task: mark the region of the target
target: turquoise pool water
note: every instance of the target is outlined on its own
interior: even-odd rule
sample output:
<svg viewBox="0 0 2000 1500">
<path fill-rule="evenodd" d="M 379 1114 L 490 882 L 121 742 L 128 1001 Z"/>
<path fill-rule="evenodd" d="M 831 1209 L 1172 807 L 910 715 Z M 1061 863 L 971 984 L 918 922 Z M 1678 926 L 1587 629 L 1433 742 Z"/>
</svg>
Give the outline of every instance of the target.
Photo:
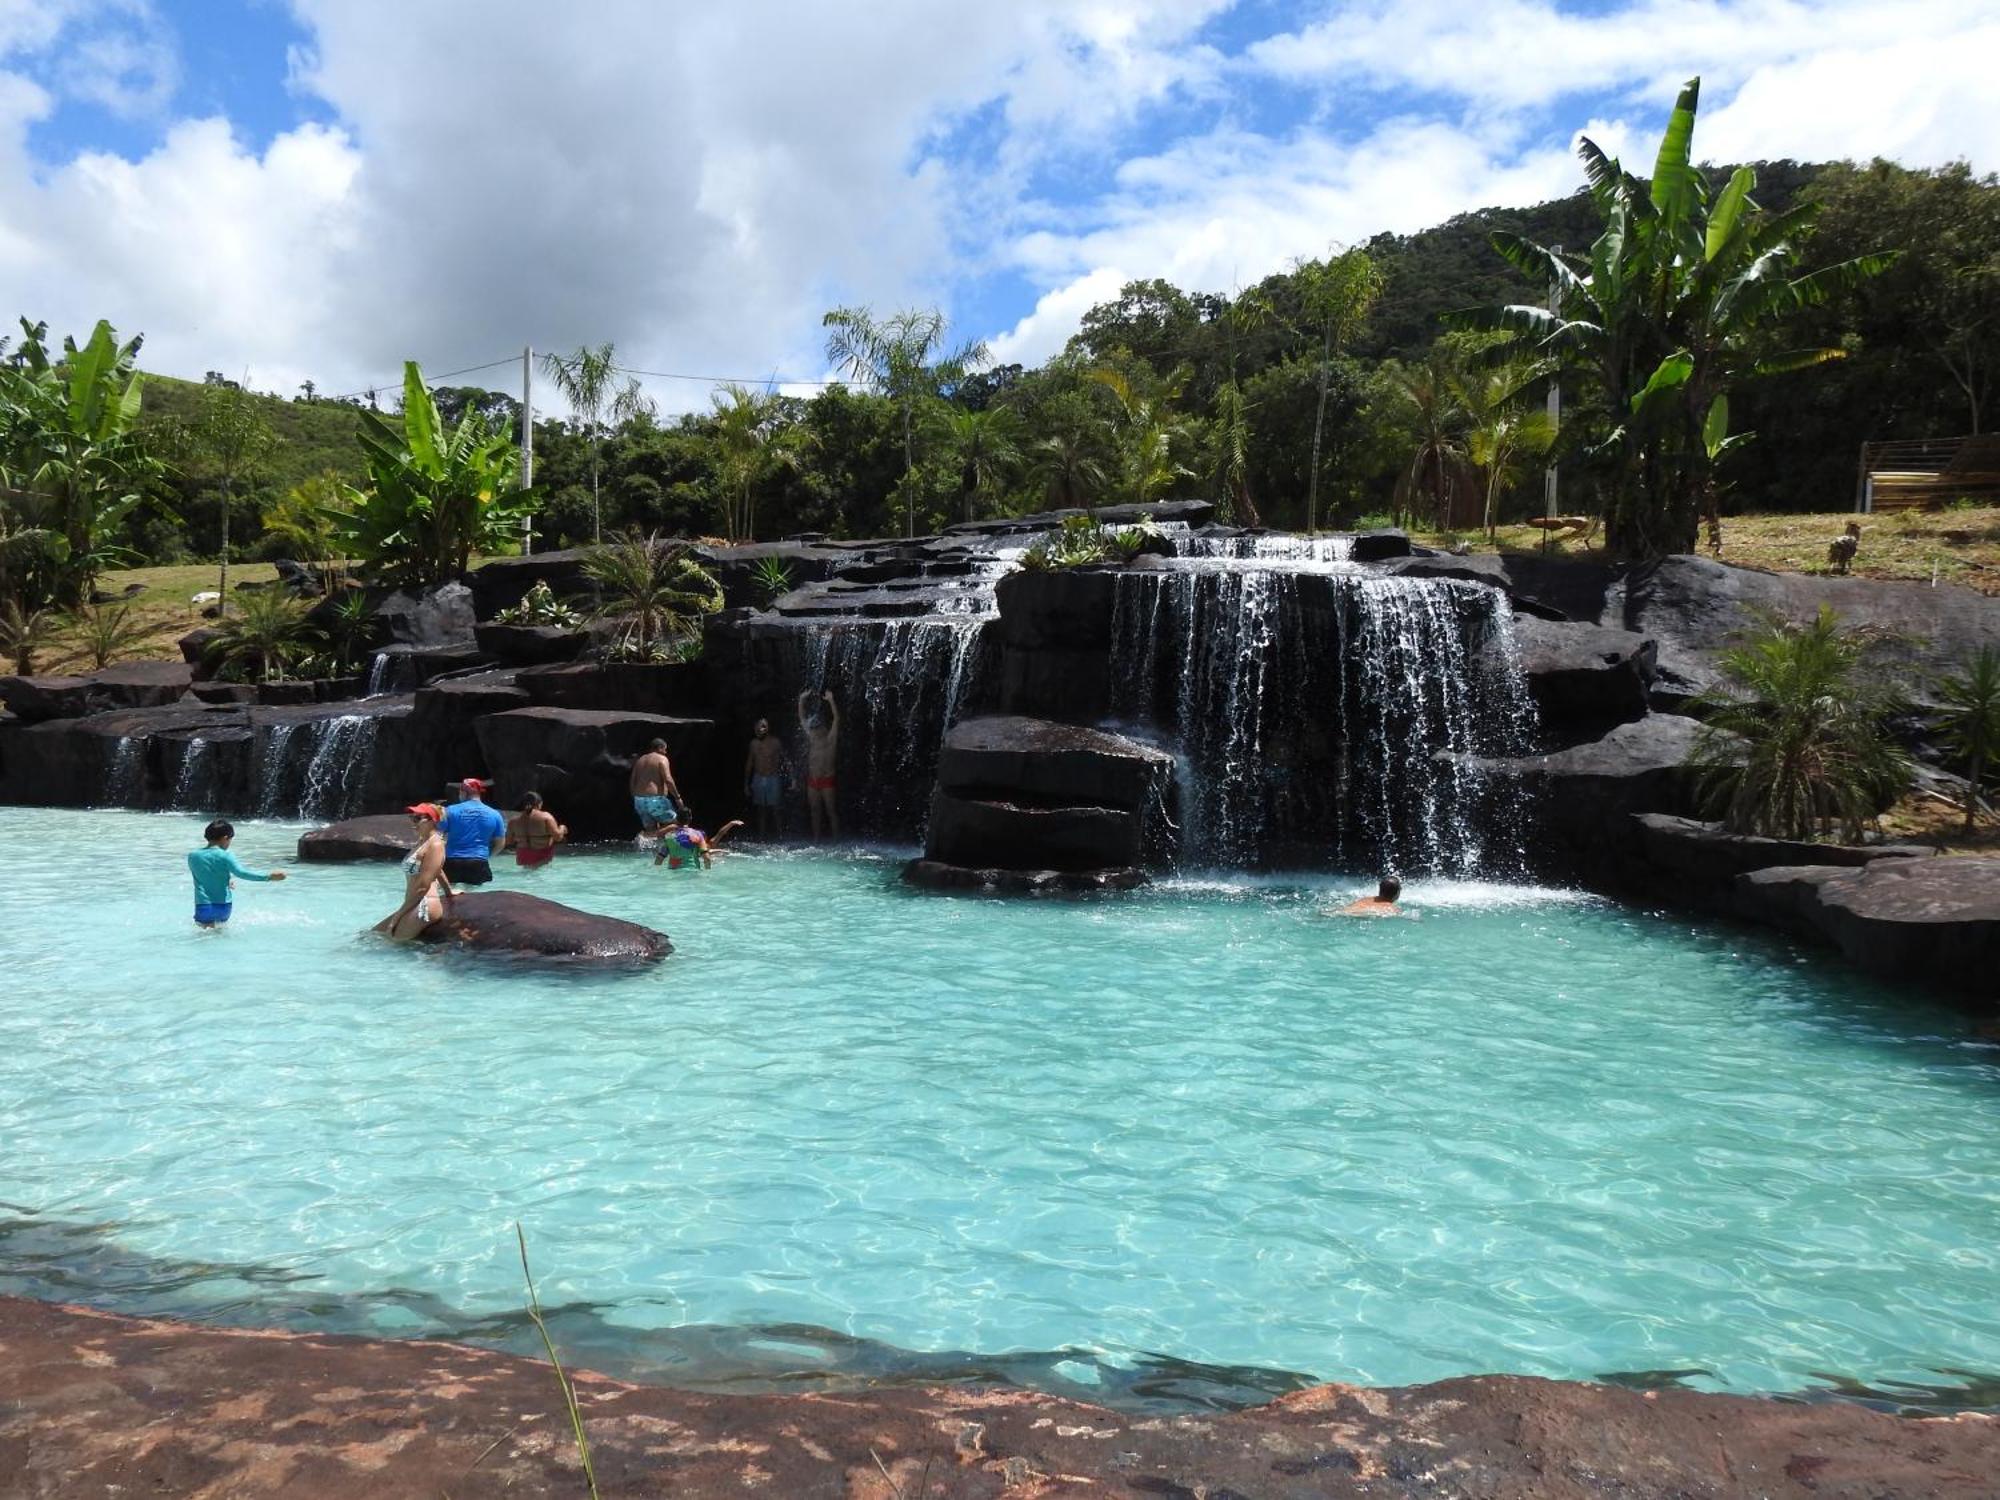
<svg viewBox="0 0 2000 1500">
<path fill-rule="evenodd" d="M 0 936 L 0 1288 L 214 1318 L 514 1340 L 522 1294 L 512 1224 L 526 1226 L 544 1299 L 587 1362 L 705 1384 L 806 1373 L 984 1372 L 1197 1398 L 1282 1386 L 1293 1375 L 1392 1384 L 1487 1370 L 1569 1377 L 1683 1370 L 1710 1387 L 1785 1392 L 1836 1379 L 1945 1385 L 2000 1365 L 2000 1055 L 1958 1020 L 1783 946 L 1544 891 L 1461 884 L 1416 885 L 1417 922 L 1335 922 L 1322 913 L 1357 883 L 1188 882 L 1128 898 L 1045 902 L 944 898 L 901 890 L 891 856 L 737 855 L 702 877 L 661 873 L 628 849 L 575 855 L 501 882 L 664 927 L 680 951 L 651 973 L 553 976 L 388 947 L 356 933 L 396 902 L 393 867 L 302 867 L 286 885 L 244 887 L 226 934 L 197 934 L 181 854 L 199 841 L 195 818 L 1 809 L 9 884 Z M 242 824 L 236 850 L 253 865 L 290 855 L 295 826 Z"/>
</svg>

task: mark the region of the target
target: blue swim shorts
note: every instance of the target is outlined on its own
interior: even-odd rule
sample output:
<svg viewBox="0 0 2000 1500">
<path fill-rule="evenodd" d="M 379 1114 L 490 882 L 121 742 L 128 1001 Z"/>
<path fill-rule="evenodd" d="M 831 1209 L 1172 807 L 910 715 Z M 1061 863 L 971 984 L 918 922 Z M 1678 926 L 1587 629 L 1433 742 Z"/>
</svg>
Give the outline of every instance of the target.
<svg viewBox="0 0 2000 1500">
<path fill-rule="evenodd" d="M 673 799 L 664 795 L 642 795 L 633 797 L 634 809 L 644 827 L 659 827 L 679 820 Z"/>
<path fill-rule="evenodd" d="M 233 907 L 231 903 L 197 903 L 194 914 L 194 921 L 199 924 L 216 925 L 227 923 L 230 919 Z"/>
<path fill-rule="evenodd" d="M 782 803 L 783 780 L 780 775 L 756 775 L 751 778 L 751 800 L 754 805 L 762 807 L 777 807 Z"/>
</svg>

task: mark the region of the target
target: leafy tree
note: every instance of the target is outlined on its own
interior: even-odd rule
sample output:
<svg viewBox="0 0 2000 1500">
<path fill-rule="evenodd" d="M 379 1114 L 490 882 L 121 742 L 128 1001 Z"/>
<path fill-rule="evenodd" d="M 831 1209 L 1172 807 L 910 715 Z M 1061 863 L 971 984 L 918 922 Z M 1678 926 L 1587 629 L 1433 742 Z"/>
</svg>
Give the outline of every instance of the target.
<svg viewBox="0 0 2000 1500">
<path fill-rule="evenodd" d="M 1730 831 L 1804 841 L 1838 835 L 1850 841 L 1909 783 L 1910 763 L 1884 727 L 1898 700 L 1872 658 L 1882 638 L 1870 632 L 1844 628 L 1832 607 L 1823 605 L 1812 622 L 1796 626 L 1769 612 L 1759 612 L 1747 636 L 1718 657 L 1723 681 L 1694 701 L 1703 724 L 1690 761 L 1701 776 L 1703 796 Z"/>
<path fill-rule="evenodd" d="M 519 459 L 510 428 L 493 428 L 479 411 L 469 411 L 453 429 L 445 430 L 417 363 L 406 362 L 402 410 L 396 426 L 378 412 L 365 413 L 361 439 L 370 479 L 366 489 L 343 485 L 340 504 L 329 512 L 343 554 L 360 560 L 374 576 L 399 585 L 432 585 L 464 574 L 474 550 L 496 550 L 509 544 L 535 501 L 513 487 Z"/>
<path fill-rule="evenodd" d="M 231 381 L 206 382 L 201 389 L 196 413 L 192 420 L 170 424 L 163 429 L 163 441 L 181 469 L 191 477 L 216 483 L 220 496 L 219 613 L 226 614 L 229 606 L 230 521 L 235 489 L 264 468 L 276 443 L 276 434 L 260 409 L 261 400 Z"/>
<path fill-rule="evenodd" d="M 1558 434 L 1543 405 L 1528 401 L 1529 391 L 1549 373 L 1543 364 L 1514 358 L 1499 365 L 1470 371 L 1459 385 L 1467 422 L 1465 449 L 1470 462 L 1480 471 L 1484 481 L 1483 525 L 1489 538 L 1495 536 L 1499 494 L 1518 477 L 1517 461 L 1547 454 Z"/>
<path fill-rule="evenodd" d="M 1996 769 L 2000 769 L 2000 651 L 1988 645 L 1973 655 L 1963 673 L 1944 678 L 1937 686 L 1945 710 L 1945 739 L 1949 749 L 1966 765 L 1965 832 L 1972 833 L 1982 791 Z"/>
<path fill-rule="evenodd" d="M 1332 366 L 1336 353 L 1362 329 L 1383 288 L 1383 273 L 1364 249 L 1354 247 L 1321 261 L 1308 262 L 1298 268 L 1296 279 L 1311 327 L 1318 333 L 1320 345 L 1319 380 L 1307 490 L 1306 527 L 1309 534 L 1317 529 L 1321 445 Z"/>
<path fill-rule="evenodd" d="M 321 475 L 293 487 L 267 505 L 261 519 L 267 536 L 284 549 L 283 554 L 310 566 L 318 571 L 323 588 L 333 588 L 344 570 L 335 515 L 341 501 L 341 485 L 332 475 Z"/>
<path fill-rule="evenodd" d="M 283 681 L 291 667 L 311 656 L 319 634 L 308 618 L 308 604 L 281 587 L 265 587 L 244 593 L 237 614 L 219 620 L 217 631 L 204 649 L 222 675 L 240 680 Z"/>
<path fill-rule="evenodd" d="M 1441 528 L 1452 523 L 1455 497 L 1477 481 L 1466 436 L 1471 420 L 1464 399 L 1466 380 L 1462 347 L 1448 338 L 1436 341 L 1422 362 L 1408 365 L 1392 362 L 1381 371 L 1388 396 L 1400 410 L 1401 424 L 1415 438 L 1396 489 L 1399 514 L 1412 519 L 1424 515 Z"/>
<path fill-rule="evenodd" d="M 988 350 L 983 341 L 973 341 L 944 353 L 947 322 L 937 308 L 901 310 L 878 321 L 867 308 L 837 308 L 825 314 L 822 325 L 828 329 L 827 356 L 846 376 L 893 400 L 899 408 L 903 442 L 906 535 L 915 535 L 915 489 L 912 484 L 916 463 L 917 408 L 922 401 L 933 399 L 988 361 Z"/>
<path fill-rule="evenodd" d="M 63 624 L 70 641 L 99 670 L 130 654 L 148 639 L 150 632 L 145 622 L 136 616 L 129 602 L 107 602 L 82 604 L 64 619 Z"/>
<path fill-rule="evenodd" d="M 1522 305 L 1454 316 L 1455 327 L 1512 331 L 1544 356 L 1586 370 L 1614 425 L 1595 458 L 1606 504 L 1608 545 L 1625 556 L 1648 558 L 1692 549 L 1700 515 L 1715 493 L 1712 466 L 1726 447 L 1730 393 L 1742 382 L 1842 357 L 1839 348 L 1770 351 L 1762 336 L 1785 315 L 1811 306 L 1886 269 L 1893 255 L 1865 255 L 1803 276 L 1790 274 L 1797 240 L 1811 214 L 1810 205 L 1767 215 L 1752 198 L 1757 173 L 1741 166 L 1715 196 L 1690 160 L 1700 86 L 1697 78 L 1683 87 L 1662 140 L 1650 185 L 1635 178 L 1586 137 L 1578 146 L 1604 226 L 1587 256 L 1578 260 L 1512 233 L 1496 232 L 1491 241 L 1504 258 L 1539 284 L 1557 286 L 1561 311 Z"/>
<path fill-rule="evenodd" d="M 14 581 L 34 594 L 29 603 L 73 603 L 85 597 L 94 578 L 118 556 L 117 529 L 144 499 L 144 484 L 162 468 L 136 433 L 142 381 L 134 366 L 141 339 L 120 344 L 108 322 L 100 321 L 84 346 L 66 337 L 59 360 L 48 352 L 46 325 L 22 321 L 24 339 L 0 370 L 0 500 L 9 514 L 6 527 L 11 535 L 35 533 L 34 560 Z M 31 562 L 25 545 L 17 550 L 15 565 Z"/>
<path fill-rule="evenodd" d="M 621 623 L 619 655 L 649 662 L 689 637 L 699 616 L 721 609 L 723 598 L 719 583 L 689 553 L 685 546 L 655 534 L 631 533 L 591 550 L 584 560 L 584 571 L 599 592 L 598 616 Z"/>
<path fill-rule="evenodd" d="M 784 400 L 772 394 L 754 392 L 738 384 L 729 384 L 714 393 L 711 428 L 716 454 L 715 468 L 727 496 L 726 534 L 730 540 L 750 540 L 754 535 L 754 502 L 759 487 L 785 468 L 796 466 L 807 437 L 801 428 L 788 421 Z"/>
<path fill-rule="evenodd" d="M 1180 457 L 1193 449 L 1196 434 L 1190 420 L 1172 409 L 1187 374 L 1183 368 L 1162 381 L 1144 366 L 1127 361 L 1124 369 L 1104 365 L 1090 371 L 1089 376 L 1117 398 L 1119 413 L 1113 421 L 1121 499 L 1141 505 L 1164 495 L 1176 482 L 1194 475 Z"/>
</svg>

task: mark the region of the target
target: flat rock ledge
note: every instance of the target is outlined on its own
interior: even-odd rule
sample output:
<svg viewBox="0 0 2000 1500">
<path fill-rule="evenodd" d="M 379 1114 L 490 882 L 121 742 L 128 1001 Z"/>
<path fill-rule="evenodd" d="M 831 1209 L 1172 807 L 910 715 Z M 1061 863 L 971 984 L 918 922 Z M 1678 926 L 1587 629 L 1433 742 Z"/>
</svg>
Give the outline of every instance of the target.
<svg viewBox="0 0 2000 1500">
<path fill-rule="evenodd" d="M 496 890 L 467 892 L 450 901 L 446 914 L 419 934 L 419 942 L 460 951 L 522 959 L 612 966 L 655 962 L 674 951 L 666 934 L 639 924 L 587 912 L 523 892 Z"/>
<path fill-rule="evenodd" d="M 930 859 L 915 859 L 903 867 L 904 882 L 927 889 L 953 891 L 989 891 L 1019 894 L 1080 893 L 1135 889 L 1148 883 L 1148 876 L 1138 867 L 1126 866 L 1077 871 L 976 868 Z"/>
<path fill-rule="evenodd" d="M 1838 1402 L 1809 1404 L 1489 1376 L 1398 1389 L 1321 1385 L 1239 1413 L 1139 1417 L 1016 1389 L 889 1387 L 790 1395 L 712 1395 L 574 1374 L 600 1488 L 605 1496 L 768 1496 L 775 1500 L 1032 1500 L 1085 1496 L 1109 1500 L 1324 1500 L 1328 1497 L 1478 1497 L 1482 1500 L 1761 1496 L 1797 1500 L 1991 1497 L 2000 1465 L 2000 1420 L 1978 1415 L 1908 1419 Z M 430 1496 L 576 1497 L 584 1487 L 562 1405 L 546 1364 L 460 1345 L 203 1328 L 0 1297 L 0 1500 L 151 1495 L 320 1500 Z"/>
</svg>

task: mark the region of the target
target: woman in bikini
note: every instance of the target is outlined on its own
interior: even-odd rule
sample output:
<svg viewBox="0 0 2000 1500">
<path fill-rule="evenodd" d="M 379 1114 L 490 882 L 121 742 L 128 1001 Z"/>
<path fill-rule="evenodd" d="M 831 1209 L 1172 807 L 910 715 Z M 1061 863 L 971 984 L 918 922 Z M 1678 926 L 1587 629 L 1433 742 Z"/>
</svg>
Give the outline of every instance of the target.
<svg viewBox="0 0 2000 1500">
<path fill-rule="evenodd" d="M 507 845 L 514 848 L 518 868 L 527 869 L 546 865 L 552 860 L 556 845 L 566 840 L 568 829 L 543 808 L 543 800 L 538 792 L 529 792 L 522 798 L 522 811 L 509 823 Z"/>
<path fill-rule="evenodd" d="M 401 864 L 407 883 L 403 904 L 374 928 L 398 943 L 414 940 L 424 929 L 443 916 L 446 902 L 455 893 L 444 876 L 444 841 L 437 828 L 444 814 L 434 803 L 418 803 L 407 808 L 417 831 L 417 845 Z"/>
</svg>

